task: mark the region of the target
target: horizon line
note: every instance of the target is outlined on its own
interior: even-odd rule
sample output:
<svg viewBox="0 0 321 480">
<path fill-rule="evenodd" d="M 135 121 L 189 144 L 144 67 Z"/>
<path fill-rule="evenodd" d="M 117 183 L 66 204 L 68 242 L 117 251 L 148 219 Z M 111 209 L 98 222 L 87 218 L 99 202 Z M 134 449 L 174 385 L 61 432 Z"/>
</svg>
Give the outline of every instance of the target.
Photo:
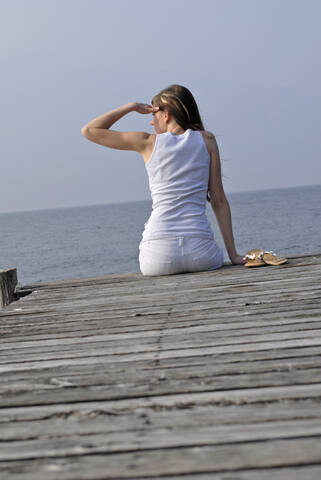
<svg viewBox="0 0 321 480">
<path fill-rule="evenodd" d="M 72 205 L 61 206 L 57 207 L 35 208 L 24 210 L 0 211 L 0 215 L 20 213 L 27 213 L 44 211 L 59 210 L 66 209 L 83 208 L 103 206 L 122 205 L 131 203 L 146 202 L 150 202 L 153 200 L 151 198 L 149 199 L 132 200 L 124 201 L 110 202 L 100 203 Z M 321 184 L 310 184 L 308 185 L 300 185 L 284 187 L 256 189 L 250 190 L 243 190 L 230 192 L 226 192 L 227 195 L 232 195 L 236 194 L 249 193 L 269 191 L 278 190 L 284 190 L 300 188 L 316 187 L 321 186 Z"/>
</svg>

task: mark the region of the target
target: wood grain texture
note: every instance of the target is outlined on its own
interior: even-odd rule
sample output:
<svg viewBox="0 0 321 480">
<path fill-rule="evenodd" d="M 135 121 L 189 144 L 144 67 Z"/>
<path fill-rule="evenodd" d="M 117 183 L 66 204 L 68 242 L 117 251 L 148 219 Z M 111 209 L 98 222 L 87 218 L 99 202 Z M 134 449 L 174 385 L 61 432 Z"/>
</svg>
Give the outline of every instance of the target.
<svg viewBox="0 0 321 480">
<path fill-rule="evenodd" d="M 209 480 L 319 480 L 321 476 L 321 253 L 292 257 L 286 265 L 253 269 L 227 265 L 218 271 L 149 278 L 136 273 L 29 285 L 20 289 L 21 296 L 31 289 L 33 293 L 3 308 L 0 313 L 0 478 L 32 480 L 164 479 Z"/>
</svg>

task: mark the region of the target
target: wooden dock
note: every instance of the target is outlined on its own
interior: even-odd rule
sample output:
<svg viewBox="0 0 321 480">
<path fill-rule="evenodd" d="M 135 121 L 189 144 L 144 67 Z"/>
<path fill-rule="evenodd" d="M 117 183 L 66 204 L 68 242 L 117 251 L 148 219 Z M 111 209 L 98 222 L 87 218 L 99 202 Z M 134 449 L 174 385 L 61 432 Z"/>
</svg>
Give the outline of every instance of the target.
<svg viewBox="0 0 321 480">
<path fill-rule="evenodd" d="M 33 293 L 6 307 L 0 312 L 0 480 L 104 479 L 191 480 L 321 480 L 321 254 L 291 258 L 284 266 L 247 269 L 241 266 L 225 266 L 219 271 L 161 277 L 144 277 L 139 274 L 112 275 L 97 278 L 32 285 Z"/>
</svg>

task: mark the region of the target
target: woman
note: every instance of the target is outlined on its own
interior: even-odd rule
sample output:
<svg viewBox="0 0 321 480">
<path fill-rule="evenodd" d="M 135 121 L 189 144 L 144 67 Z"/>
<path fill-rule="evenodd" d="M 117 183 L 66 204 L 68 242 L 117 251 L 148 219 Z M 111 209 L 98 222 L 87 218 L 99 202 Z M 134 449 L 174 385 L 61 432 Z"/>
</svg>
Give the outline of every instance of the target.
<svg viewBox="0 0 321 480">
<path fill-rule="evenodd" d="M 145 228 L 140 246 L 139 262 L 142 275 L 164 275 L 217 269 L 223 265 L 223 253 L 214 239 L 212 231 L 206 216 L 206 197 L 211 203 L 230 259 L 233 264 L 244 264 L 244 259 L 237 253 L 234 242 L 230 209 L 222 184 L 219 152 L 214 135 L 205 130 L 194 97 L 188 89 L 179 85 L 172 85 L 163 90 L 152 99 L 152 105 L 132 102 L 100 116 L 88 123 L 81 131 L 83 136 L 87 139 L 110 148 L 136 151 L 142 155 L 147 170 L 153 203 L 153 209 Z M 126 114 L 134 111 L 143 114 L 153 114 L 151 124 L 154 128 L 155 134 L 143 132 L 121 132 L 110 130 L 111 126 Z"/>
</svg>

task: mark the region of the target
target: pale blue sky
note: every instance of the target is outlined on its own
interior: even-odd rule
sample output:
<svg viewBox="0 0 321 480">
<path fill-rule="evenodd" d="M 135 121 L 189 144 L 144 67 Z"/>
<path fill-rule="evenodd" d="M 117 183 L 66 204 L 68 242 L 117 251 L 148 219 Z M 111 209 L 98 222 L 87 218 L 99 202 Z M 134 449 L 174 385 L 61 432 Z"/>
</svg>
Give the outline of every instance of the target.
<svg viewBox="0 0 321 480">
<path fill-rule="evenodd" d="M 1 90 L 1 165 L 0 212 L 150 199 L 144 163 L 139 154 L 108 149 L 89 142 L 80 135 L 80 128 L 92 118 L 130 101 L 150 102 L 154 94 L 171 83 L 184 84 L 194 94 L 207 129 L 217 134 L 222 160 L 225 190 L 229 192 L 314 184 L 321 184 L 321 120 L 321 98 L 320 29 L 321 5 L 320 0 L 168 0 L 157 2 L 142 0 L 55 0 L 2 0 L 0 20 Z M 131 113 L 112 128 L 123 130 L 143 130 L 151 132 L 150 117 Z"/>
</svg>

